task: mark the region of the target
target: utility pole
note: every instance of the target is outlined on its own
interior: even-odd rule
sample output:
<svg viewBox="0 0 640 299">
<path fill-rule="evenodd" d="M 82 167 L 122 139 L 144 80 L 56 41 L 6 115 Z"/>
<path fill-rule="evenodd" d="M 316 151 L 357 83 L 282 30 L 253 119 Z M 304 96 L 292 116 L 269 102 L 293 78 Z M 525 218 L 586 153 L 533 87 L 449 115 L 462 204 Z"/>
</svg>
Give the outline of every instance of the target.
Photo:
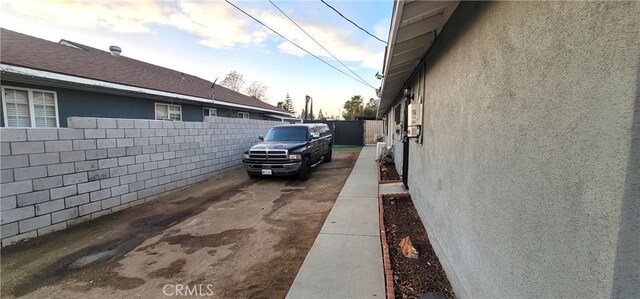
<svg viewBox="0 0 640 299">
<path fill-rule="evenodd" d="M 305 102 L 304 119 L 307 120 L 308 120 L 308 114 L 309 96 L 307 95 L 305 95 Z"/>
<path fill-rule="evenodd" d="M 313 120 L 313 100 L 311 96 L 307 95 L 305 95 L 305 102 L 304 119 L 307 120 Z M 309 106 L 310 104 L 310 108 Z"/>
<path fill-rule="evenodd" d="M 313 98 L 311 97 L 309 97 L 310 103 L 310 116 L 309 116 L 312 121 L 314 119 L 313 108 Z"/>
</svg>

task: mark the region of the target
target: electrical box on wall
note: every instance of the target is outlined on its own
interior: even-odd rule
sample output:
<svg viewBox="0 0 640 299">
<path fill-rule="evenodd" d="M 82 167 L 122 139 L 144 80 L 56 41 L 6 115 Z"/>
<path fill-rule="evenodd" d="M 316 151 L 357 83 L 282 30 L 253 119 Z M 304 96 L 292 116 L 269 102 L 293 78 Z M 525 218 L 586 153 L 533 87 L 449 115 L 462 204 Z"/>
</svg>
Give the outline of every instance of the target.
<svg viewBox="0 0 640 299">
<path fill-rule="evenodd" d="M 409 126 L 420 125 L 422 124 L 422 104 L 420 103 L 414 103 L 416 102 L 409 104 L 409 109 L 408 109 L 410 114 L 408 119 L 409 121 Z"/>
<path fill-rule="evenodd" d="M 408 108 L 409 113 L 407 131 L 407 137 L 411 138 L 412 137 L 419 137 L 421 132 L 422 118 L 422 103 L 418 102 L 414 102 L 410 104 Z"/>
</svg>

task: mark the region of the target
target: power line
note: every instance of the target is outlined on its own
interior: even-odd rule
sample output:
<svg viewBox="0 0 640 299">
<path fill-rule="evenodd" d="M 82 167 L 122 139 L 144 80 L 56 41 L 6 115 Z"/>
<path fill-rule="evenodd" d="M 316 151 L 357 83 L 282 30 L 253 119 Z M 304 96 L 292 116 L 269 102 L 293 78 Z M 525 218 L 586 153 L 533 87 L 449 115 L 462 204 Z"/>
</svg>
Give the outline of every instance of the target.
<svg viewBox="0 0 640 299">
<path fill-rule="evenodd" d="M 376 88 L 374 87 L 352 70 L 334 55 L 321 44 L 314 38 L 304 29 L 299 25 L 290 17 L 282 10 L 271 0 L 268 0 L 272 5 L 303 32 L 310 38 L 319 46 L 332 57 L 348 70 L 357 77 L 364 82 L 370 87 L 374 89 Z"/>
<path fill-rule="evenodd" d="M 338 14 L 343 18 L 354 25 L 355 26 L 369 35 L 374 38 L 385 44 L 387 44 L 387 42 L 379 38 L 357 24 L 345 16 L 339 11 L 335 8 L 323 0 L 320 1 L 323 3 L 334 11 Z"/>
<path fill-rule="evenodd" d="M 329 66 L 349 77 L 362 84 L 370 87 L 367 83 L 363 82 L 356 78 L 348 74 L 329 63 L 300 46 L 284 36 L 275 30 L 265 24 L 245 11 L 228 0 L 224 1 L 244 14 L 260 24 L 268 29 L 285 40 L 289 42 L 301 50 L 305 52 L 324 63 Z"/>
</svg>

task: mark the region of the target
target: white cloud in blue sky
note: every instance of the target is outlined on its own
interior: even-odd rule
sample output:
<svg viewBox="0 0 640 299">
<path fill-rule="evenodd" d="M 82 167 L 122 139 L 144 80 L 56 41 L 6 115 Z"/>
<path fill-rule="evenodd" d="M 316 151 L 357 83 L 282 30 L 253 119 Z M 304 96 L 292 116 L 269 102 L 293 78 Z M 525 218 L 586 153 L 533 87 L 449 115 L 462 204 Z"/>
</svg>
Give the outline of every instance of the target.
<svg viewBox="0 0 640 299">
<path fill-rule="evenodd" d="M 375 97 L 375 91 L 330 68 L 269 31 L 222 1 L 2 1 L 0 25 L 5 28 L 54 41 L 64 38 L 105 50 L 114 43 L 123 48 L 123 55 L 189 73 L 212 81 L 233 70 L 243 73 L 247 82 L 257 81 L 267 86 L 269 102 L 273 104 L 282 100 L 287 92 L 291 94 L 297 111 L 301 111 L 304 94 L 314 96 L 315 108 L 336 115 L 344 102 L 352 95 L 359 94 L 366 98 Z M 276 3 L 326 48 L 374 86 L 380 85 L 373 75 L 382 68 L 384 45 L 356 28 L 341 18 L 319 1 L 277 1 Z M 340 65 L 266 1 L 233 1 L 239 6 L 299 45 L 344 70 Z M 362 26 L 383 39 L 387 37 L 392 6 L 392 1 L 328 1 L 333 5 Z"/>
</svg>

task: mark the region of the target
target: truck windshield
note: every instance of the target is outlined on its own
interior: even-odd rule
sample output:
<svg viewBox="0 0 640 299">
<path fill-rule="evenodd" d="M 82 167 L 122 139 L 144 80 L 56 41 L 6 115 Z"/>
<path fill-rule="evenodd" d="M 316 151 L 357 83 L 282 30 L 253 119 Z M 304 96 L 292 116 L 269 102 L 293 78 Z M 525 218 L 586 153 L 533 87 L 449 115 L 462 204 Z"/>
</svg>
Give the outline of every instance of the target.
<svg viewBox="0 0 640 299">
<path fill-rule="evenodd" d="M 264 138 L 264 141 L 308 141 L 308 129 L 304 127 L 275 127 L 270 129 Z"/>
</svg>

